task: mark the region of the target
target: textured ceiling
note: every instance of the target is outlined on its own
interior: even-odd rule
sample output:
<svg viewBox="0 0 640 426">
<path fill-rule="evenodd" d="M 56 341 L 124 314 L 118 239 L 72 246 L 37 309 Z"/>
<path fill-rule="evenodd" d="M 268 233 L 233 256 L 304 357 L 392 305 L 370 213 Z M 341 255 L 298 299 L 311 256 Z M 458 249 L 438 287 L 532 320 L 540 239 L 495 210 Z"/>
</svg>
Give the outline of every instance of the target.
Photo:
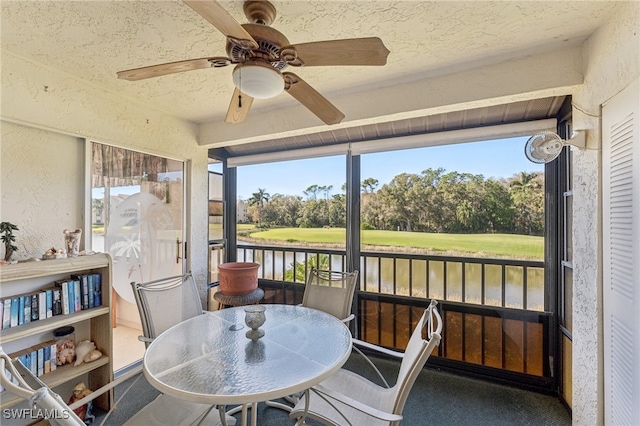
<svg viewBox="0 0 640 426">
<path fill-rule="evenodd" d="M 379 36 L 390 51 L 387 65 L 379 67 L 330 67 L 300 68 L 296 73 L 330 100 L 334 97 L 412 81 L 553 50 L 565 46 L 580 45 L 598 26 L 616 4 L 609 1 L 525 1 L 521 2 L 501 1 L 335 1 L 301 0 L 297 1 L 272 1 L 279 13 L 272 26 L 285 34 L 291 43 L 373 36 Z M 167 62 L 210 56 L 226 56 L 224 36 L 192 9 L 180 1 L 2 1 L 1 41 L 3 49 L 66 72 L 127 98 L 134 99 L 173 116 L 198 123 L 223 122 L 232 93 L 231 67 L 192 71 L 134 82 L 116 79 L 116 71 Z M 250 117 L 263 111 L 299 105 L 289 95 L 282 94 L 272 99 L 254 101 Z M 221 1 L 222 5 L 241 23 L 246 22 L 241 1 Z"/>
</svg>

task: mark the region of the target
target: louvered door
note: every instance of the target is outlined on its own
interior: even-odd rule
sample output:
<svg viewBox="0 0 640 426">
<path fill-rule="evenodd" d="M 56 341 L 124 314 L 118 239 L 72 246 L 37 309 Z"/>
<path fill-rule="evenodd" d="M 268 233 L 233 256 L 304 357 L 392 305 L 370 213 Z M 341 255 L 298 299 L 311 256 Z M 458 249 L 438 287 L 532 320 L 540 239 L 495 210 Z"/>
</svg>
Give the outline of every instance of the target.
<svg viewBox="0 0 640 426">
<path fill-rule="evenodd" d="M 604 105 L 602 115 L 603 149 L 603 256 L 604 340 L 605 424 L 616 425 L 640 425 L 640 183 L 640 84 L 638 79 Z"/>
</svg>

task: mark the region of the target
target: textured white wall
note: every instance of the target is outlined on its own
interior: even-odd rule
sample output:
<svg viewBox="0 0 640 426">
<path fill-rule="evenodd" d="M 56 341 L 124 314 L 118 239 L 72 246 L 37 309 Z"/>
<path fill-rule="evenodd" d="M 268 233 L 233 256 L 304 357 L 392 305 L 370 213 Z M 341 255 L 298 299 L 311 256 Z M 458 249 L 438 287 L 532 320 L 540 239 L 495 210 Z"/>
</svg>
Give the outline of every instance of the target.
<svg viewBox="0 0 640 426">
<path fill-rule="evenodd" d="M 598 150 L 601 146 L 601 105 L 633 81 L 640 73 L 640 2 L 627 2 L 617 9 L 607 22 L 584 45 L 585 83 L 574 95 L 574 128 L 588 130 L 588 150 L 573 150 L 574 156 L 574 219 L 573 242 L 574 246 L 573 347 L 573 425 L 599 425 L 604 423 L 603 406 L 602 290 L 601 191 L 601 154 Z"/>
<path fill-rule="evenodd" d="M 9 123 L 2 123 L 0 190 L 2 195 L 2 209 L 0 213 L 1 220 L 12 222 L 20 228 L 15 232 L 18 251 L 13 255 L 13 259 L 24 259 L 41 256 L 50 247 L 60 248 L 64 246 L 63 230 L 82 228 L 83 207 L 81 203 L 84 188 L 82 171 L 84 162 L 82 141 L 73 137 Z M 0 255 L 4 258 L 4 245 L 1 246 Z"/>
<path fill-rule="evenodd" d="M 191 185 L 188 238 L 190 242 L 190 266 L 204 296 L 208 257 L 207 240 L 208 231 L 207 204 L 207 149 L 196 144 L 197 125 L 167 116 L 161 112 L 142 107 L 136 100 L 123 98 L 69 75 L 3 50 L 1 79 L 2 95 L 2 131 L 0 183 L 2 191 L 0 219 L 16 222 L 21 228 L 19 236 L 21 242 L 19 259 L 25 254 L 36 255 L 55 238 L 59 247 L 63 228 L 83 228 L 83 148 L 78 138 L 86 138 L 181 160 L 191 160 Z"/>
</svg>

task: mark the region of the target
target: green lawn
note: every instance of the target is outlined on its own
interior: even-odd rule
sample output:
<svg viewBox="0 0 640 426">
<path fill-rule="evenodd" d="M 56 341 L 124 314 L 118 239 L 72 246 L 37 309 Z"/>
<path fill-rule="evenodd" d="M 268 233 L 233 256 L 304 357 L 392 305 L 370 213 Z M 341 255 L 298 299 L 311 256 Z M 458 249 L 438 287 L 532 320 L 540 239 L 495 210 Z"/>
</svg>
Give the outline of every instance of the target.
<svg viewBox="0 0 640 426">
<path fill-rule="evenodd" d="M 544 238 L 522 235 L 500 234 L 443 234 L 408 232 L 366 230 L 362 232 L 362 244 L 370 246 L 376 246 L 399 247 L 421 249 L 443 254 L 467 254 L 486 257 L 504 257 L 542 260 L 544 253 Z M 337 244 L 344 244 L 345 238 L 345 229 L 341 228 L 324 229 L 320 228 L 279 228 L 251 233 L 251 238 L 275 241 Z"/>
</svg>

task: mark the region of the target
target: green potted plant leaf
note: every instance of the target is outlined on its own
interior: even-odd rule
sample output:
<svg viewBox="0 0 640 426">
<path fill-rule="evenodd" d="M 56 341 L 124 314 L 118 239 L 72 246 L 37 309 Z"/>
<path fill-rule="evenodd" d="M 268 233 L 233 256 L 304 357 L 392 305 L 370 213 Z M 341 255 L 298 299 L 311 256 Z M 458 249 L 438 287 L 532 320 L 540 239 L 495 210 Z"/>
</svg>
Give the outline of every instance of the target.
<svg viewBox="0 0 640 426">
<path fill-rule="evenodd" d="M 0 222 L 0 233 L 2 233 L 1 239 L 5 246 L 5 253 L 4 260 L 9 261 L 14 251 L 18 251 L 18 247 L 13 244 L 17 238 L 13 235 L 13 231 L 20 230 L 17 226 L 9 222 Z"/>
</svg>

